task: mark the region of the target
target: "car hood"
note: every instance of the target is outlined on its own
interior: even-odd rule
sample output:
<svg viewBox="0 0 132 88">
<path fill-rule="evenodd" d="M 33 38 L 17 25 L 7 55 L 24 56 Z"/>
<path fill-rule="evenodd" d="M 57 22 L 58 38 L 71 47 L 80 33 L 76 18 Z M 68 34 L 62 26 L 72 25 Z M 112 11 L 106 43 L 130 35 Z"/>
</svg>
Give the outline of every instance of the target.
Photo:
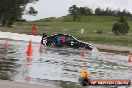
<svg viewBox="0 0 132 88">
<path fill-rule="evenodd" d="M 93 47 L 90 43 L 78 40 L 80 43 L 86 44 L 90 46 L 92 49 Z"/>
</svg>

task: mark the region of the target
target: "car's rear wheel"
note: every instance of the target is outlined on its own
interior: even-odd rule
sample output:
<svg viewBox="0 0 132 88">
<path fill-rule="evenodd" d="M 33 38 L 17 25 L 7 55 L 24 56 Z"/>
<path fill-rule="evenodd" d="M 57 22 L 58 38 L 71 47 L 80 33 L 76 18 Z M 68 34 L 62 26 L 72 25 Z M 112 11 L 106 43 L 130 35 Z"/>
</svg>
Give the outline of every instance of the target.
<svg viewBox="0 0 132 88">
<path fill-rule="evenodd" d="M 53 42 L 52 42 L 47 45 L 50 47 L 55 47 L 55 43 Z"/>
</svg>

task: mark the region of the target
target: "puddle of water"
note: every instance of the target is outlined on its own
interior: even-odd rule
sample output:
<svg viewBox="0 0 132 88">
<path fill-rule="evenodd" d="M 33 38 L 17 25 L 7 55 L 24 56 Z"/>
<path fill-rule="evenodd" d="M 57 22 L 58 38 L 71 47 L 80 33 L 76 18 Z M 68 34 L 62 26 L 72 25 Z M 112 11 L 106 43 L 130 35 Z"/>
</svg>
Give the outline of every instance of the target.
<svg viewBox="0 0 132 88">
<path fill-rule="evenodd" d="M 34 84 L 38 84 L 51 86 L 57 88 L 81 88 L 80 84 L 78 84 L 78 78 L 80 74 L 81 76 L 81 67 L 83 64 L 84 68 L 90 72 L 90 78 L 93 79 L 132 79 L 132 64 L 128 63 L 128 56 L 118 54 L 103 52 L 98 52 L 95 48 L 92 52 L 86 51 L 87 54 L 85 60 L 84 58 L 84 62 L 82 62 L 81 51 L 77 50 L 69 49 L 61 49 L 44 47 L 43 50 L 42 54 L 39 54 L 39 50 L 40 44 L 37 43 L 33 43 L 33 56 L 31 57 L 27 57 L 25 51 L 26 53 L 28 42 L 16 41 L 9 41 L 9 48 L 7 53 L 3 47 L 4 45 L 4 40 L 0 40 L 0 79 L 7 80 L 13 80 L 13 81 L 29 83 Z M 94 87 L 87 87 L 90 88 L 96 88 Z M 100 88 L 106 88 L 104 87 L 97 87 Z M 106 87 L 109 88 L 114 88 L 112 87 Z M 126 87 L 121 87 L 124 88 L 128 88 Z M 118 87 L 113 87 L 116 88 Z"/>
</svg>

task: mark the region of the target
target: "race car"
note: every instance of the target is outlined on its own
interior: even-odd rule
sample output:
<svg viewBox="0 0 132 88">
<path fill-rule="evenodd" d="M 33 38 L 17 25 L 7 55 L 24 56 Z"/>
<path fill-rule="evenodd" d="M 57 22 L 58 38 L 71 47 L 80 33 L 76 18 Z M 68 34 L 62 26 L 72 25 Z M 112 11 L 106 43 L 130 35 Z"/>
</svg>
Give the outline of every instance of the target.
<svg viewBox="0 0 132 88">
<path fill-rule="evenodd" d="M 62 47 L 69 48 L 80 49 L 84 48 L 90 50 L 94 49 L 92 48 L 94 47 L 89 44 L 84 42 L 82 42 L 78 40 L 74 37 L 70 35 L 64 34 L 55 34 L 53 35 L 48 36 L 44 35 L 42 37 L 41 44 L 51 47 Z"/>
</svg>

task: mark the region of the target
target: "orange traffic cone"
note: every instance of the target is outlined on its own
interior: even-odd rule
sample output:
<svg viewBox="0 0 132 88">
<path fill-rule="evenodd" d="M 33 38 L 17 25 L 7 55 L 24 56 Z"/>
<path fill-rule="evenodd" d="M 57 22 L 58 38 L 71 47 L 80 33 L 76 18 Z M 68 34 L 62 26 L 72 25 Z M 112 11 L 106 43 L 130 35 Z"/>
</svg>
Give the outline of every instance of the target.
<svg viewBox="0 0 132 88">
<path fill-rule="evenodd" d="M 6 39 L 4 46 L 5 49 L 8 49 L 8 41 Z"/>
<path fill-rule="evenodd" d="M 82 74 L 82 77 L 86 77 L 87 78 L 89 76 L 88 71 L 85 71 L 83 66 L 81 70 Z"/>
<path fill-rule="evenodd" d="M 28 47 L 27 52 L 26 52 L 28 56 L 31 56 L 33 52 L 32 45 L 32 41 L 30 39 Z"/>
<path fill-rule="evenodd" d="M 89 77 L 87 70 L 85 73 L 85 77 L 88 78 L 88 75 Z"/>
<path fill-rule="evenodd" d="M 36 35 L 37 33 L 37 28 L 36 24 L 33 24 L 32 27 L 32 35 Z"/>
<path fill-rule="evenodd" d="M 132 62 L 132 55 L 128 55 L 128 62 Z"/>
</svg>

